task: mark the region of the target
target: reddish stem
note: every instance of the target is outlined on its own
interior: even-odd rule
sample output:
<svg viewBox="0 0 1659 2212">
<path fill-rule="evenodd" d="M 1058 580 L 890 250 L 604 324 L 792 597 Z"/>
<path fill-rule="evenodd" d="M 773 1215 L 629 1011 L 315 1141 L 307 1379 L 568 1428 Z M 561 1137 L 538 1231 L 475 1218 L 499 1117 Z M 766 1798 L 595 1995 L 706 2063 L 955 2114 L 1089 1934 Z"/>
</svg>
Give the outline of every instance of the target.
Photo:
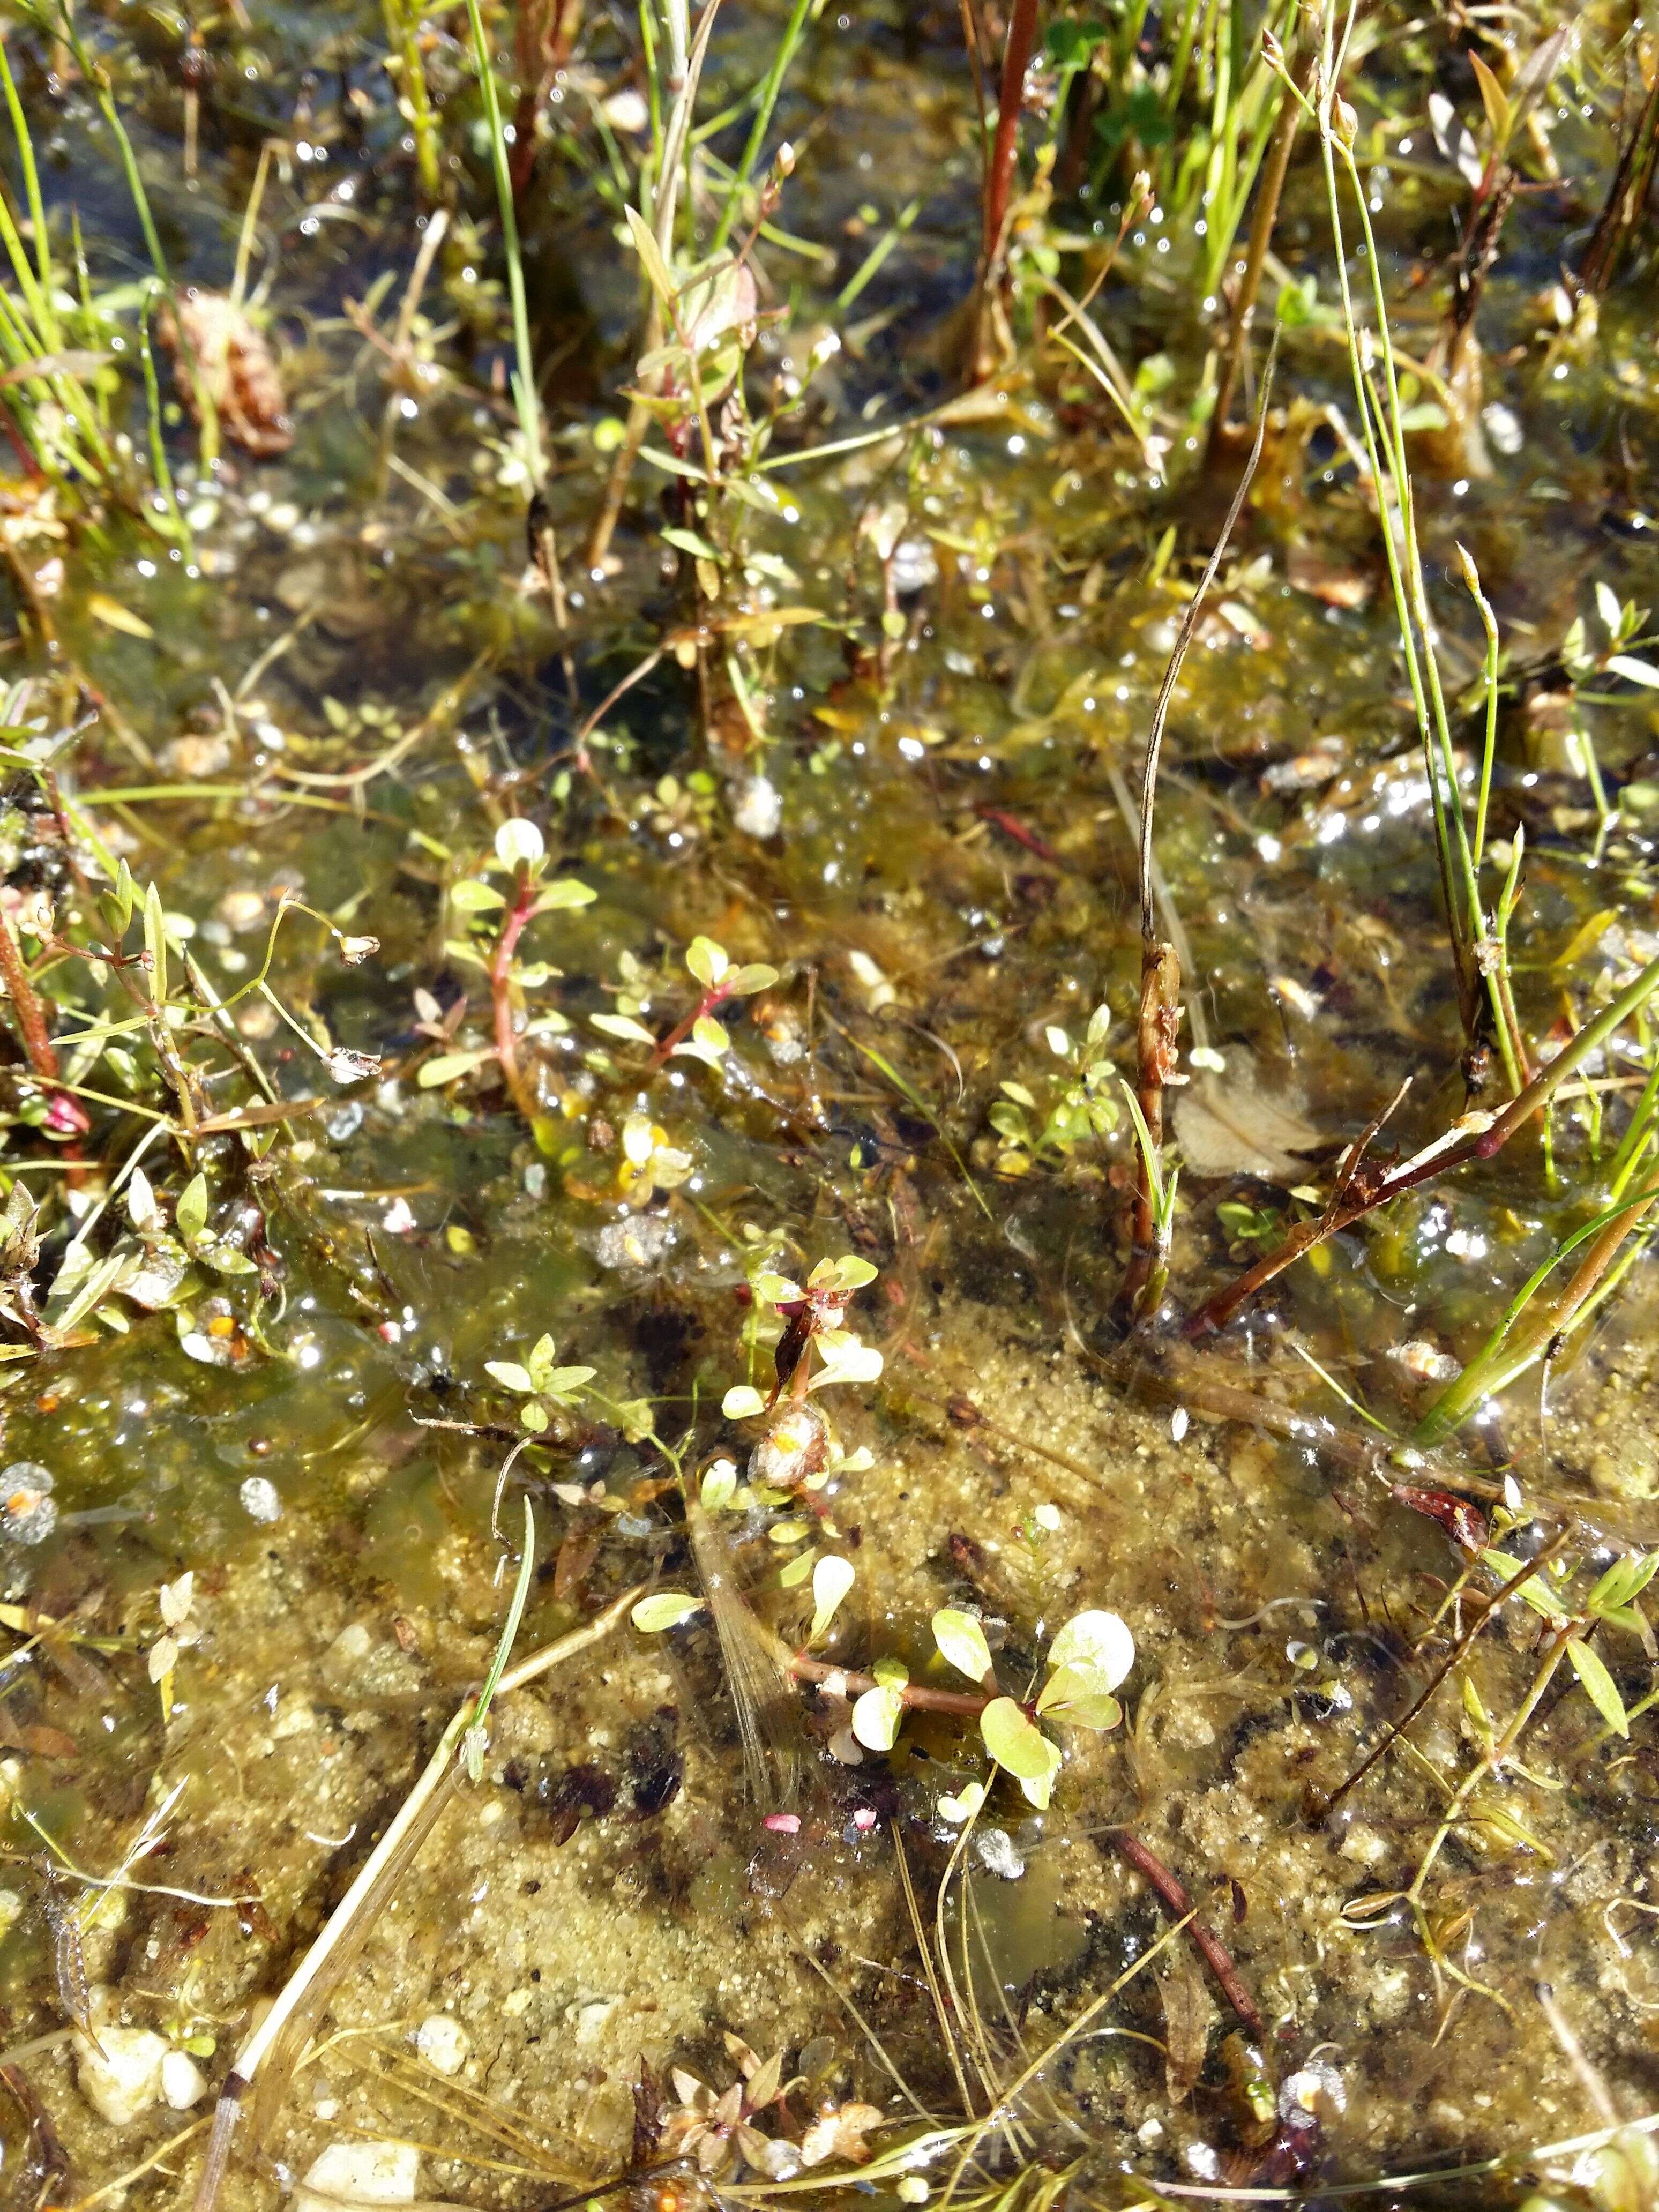
<svg viewBox="0 0 1659 2212">
<path fill-rule="evenodd" d="M 977 1718 L 994 1700 L 988 1694 L 930 1688 L 924 1685 L 905 1684 L 897 1687 L 901 1701 L 908 1708 L 939 1711 Z M 790 1653 L 787 1662 L 788 1670 L 799 1680 L 823 1684 L 833 1679 L 843 1686 L 846 1694 L 855 1697 L 881 1686 L 875 1677 L 802 1652 Z"/>
<path fill-rule="evenodd" d="M 690 1035 L 698 1021 L 714 1013 L 728 1000 L 732 994 L 719 987 L 711 987 L 704 991 L 697 1004 L 655 1048 L 650 1064 L 653 1070 L 663 1065 L 679 1043 Z"/>
<path fill-rule="evenodd" d="M 1239 2020 L 1258 2039 L 1265 2033 L 1263 2020 L 1229 1952 L 1216 1936 L 1200 1921 L 1191 1918 L 1188 1930 Z M 1193 1911 L 1192 1899 L 1179 1880 L 1137 1837 L 1125 1829 L 1107 1831 L 1107 1840 L 1149 1885 L 1175 1919 L 1187 1918 Z"/>
<path fill-rule="evenodd" d="M 0 977 L 10 1001 L 20 1035 L 32 1072 L 43 1084 L 55 1085 L 60 1074 L 58 1059 L 47 1027 L 41 1002 L 32 984 L 9 917 L 0 909 Z"/>
<path fill-rule="evenodd" d="M 988 283 L 1003 241 L 1018 144 L 1019 121 L 1025 77 L 1033 50 L 1037 15 L 1036 0 L 1014 0 L 1006 37 L 1000 90 L 998 122 L 985 189 L 981 249 L 985 282 Z"/>
<path fill-rule="evenodd" d="M 489 975 L 493 1010 L 495 1053 L 510 1097 L 528 1123 L 538 1119 L 538 1106 L 517 1061 L 510 972 L 517 945 L 534 910 L 537 890 L 526 869 L 520 867 L 516 875 L 514 902 L 507 916 L 490 963 Z"/>
</svg>

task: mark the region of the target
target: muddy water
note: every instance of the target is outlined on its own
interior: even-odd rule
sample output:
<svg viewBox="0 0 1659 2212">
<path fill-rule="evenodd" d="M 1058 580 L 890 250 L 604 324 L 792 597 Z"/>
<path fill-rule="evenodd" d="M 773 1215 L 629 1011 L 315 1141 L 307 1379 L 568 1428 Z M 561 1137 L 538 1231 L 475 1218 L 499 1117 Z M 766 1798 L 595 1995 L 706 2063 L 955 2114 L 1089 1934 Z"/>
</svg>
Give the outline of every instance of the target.
<svg viewBox="0 0 1659 2212">
<path fill-rule="evenodd" d="M 194 1273 L 167 1309 L 8 1370 L 8 1459 L 50 1471 L 58 1522 L 11 1544 L 6 1601 L 70 1632 L 21 1648 L 3 1684 L 14 1805 L 2 1992 L 17 2063 L 72 2172 L 49 2201 L 78 2203 L 207 2110 L 99 2117 L 66 2029 L 42 1828 L 85 1875 L 163 1831 L 83 1938 L 101 2016 L 193 2054 L 216 2086 L 261 1995 L 273 1994 L 343 1893 L 461 1698 L 489 1663 L 517 1555 L 491 1528 L 518 1407 L 485 1373 L 550 1334 L 605 1401 L 561 1413 L 515 1461 L 499 1525 L 538 1526 L 522 1650 L 630 1586 L 691 1572 L 663 1461 L 613 1409 L 648 1400 L 658 1434 L 696 1458 L 751 1435 L 716 1407 L 748 1374 L 756 1254 L 790 1273 L 855 1250 L 879 1267 L 855 1316 L 885 1358 L 879 1382 L 829 1392 L 838 1443 L 869 1463 L 823 1504 L 859 1577 L 830 1649 L 927 1668 L 941 1605 L 983 1615 L 1014 1686 L 1084 1607 L 1120 1612 L 1133 1632 L 1127 1723 L 1073 1734 L 1052 1808 L 1035 1813 L 1005 1781 L 964 1853 L 946 1936 L 978 2021 L 950 2063 L 897 1870 L 926 1913 L 958 1835 L 948 1802 L 984 1768 L 957 1725 L 911 1725 L 891 1757 L 838 1761 L 833 1701 L 802 1700 L 811 1776 L 797 1826 L 765 1826 L 740 1788 L 735 1723 L 705 1620 L 647 1638 L 626 1627 L 568 1672 L 502 1702 L 476 1788 L 465 1788 L 380 1917 L 258 2151 L 240 2142 L 223 2202 L 264 2205 L 331 2145 L 419 2144 L 418 2195 L 457 2203 L 543 2203 L 622 2170 L 635 2143 L 640 2064 L 725 2087 L 735 2037 L 808 2076 L 796 2119 L 850 2099 L 897 2130 L 981 2113 L 1169 1925 L 1114 1838 L 1127 1824 L 1224 1937 L 1260 2015 L 1258 2036 L 1180 1937 L 1165 1944 L 1017 2100 L 1005 2165 L 1074 2169 L 1092 2202 L 1188 2189 L 1365 2179 L 1508 2157 L 1652 2103 L 1651 1723 L 1607 1738 L 1558 1680 L 1522 1745 L 1522 1767 L 1443 1850 L 1421 1914 L 1361 1900 L 1406 1889 L 1480 1735 L 1515 1711 L 1541 1656 L 1514 1607 L 1447 1690 L 1328 1820 L 1308 1818 L 1427 1684 L 1464 1616 L 1443 1611 L 1462 1564 L 1440 1525 L 1401 1509 L 1328 1383 L 1406 1426 L 1532 1267 L 1591 1210 L 1624 1109 L 1569 1103 L 1554 1126 L 1554 1178 L 1535 1145 L 1407 1201 L 1279 1279 L 1219 1346 L 1125 1347 L 1112 1321 L 1131 1156 L 1124 1115 L 1105 1139 L 1027 1158 L 988 1118 L 1013 1085 L 1040 1122 L 1061 1081 L 1049 1030 L 1076 1045 L 1098 1006 L 1119 1067 L 1139 983 L 1133 834 L 1115 780 L 1137 772 L 1181 605 L 1215 519 L 1069 387 L 1012 378 L 1004 396 L 912 434 L 781 471 L 778 515 L 756 538 L 823 619 L 785 641 L 769 670 L 771 741 L 759 759 L 708 751 L 694 684 L 671 658 L 605 716 L 587 757 L 571 752 L 584 717 L 684 613 L 653 485 L 638 486 L 613 575 L 571 577 L 573 705 L 545 604 L 526 587 L 520 493 L 483 215 L 457 222 L 416 316 L 408 373 L 388 374 L 387 332 L 417 244 L 369 15 L 262 13 L 204 101 L 195 176 L 161 18 L 115 51 L 118 89 L 181 276 L 227 282 L 261 136 L 308 148 L 274 179 L 254 273 L 290 391 L 292 451 L 193 479 L 188 426 L 172 437 L 194 560 L 119 532 L 71 546 L 57 618 L 66 656 L 116 704 L 66 784 L 142 879 L 154 876 L 209 985 L 230 998 L 258 970 L 283 892 L 379 949 L 344 965 L 316 923 L 292 917 L 231 1020 L 270 1096 L 309 1103 L 252 1169 L 235 1137 L 202 1152 L 225 1197 L 263 1210 L 270 1282 Z M 1189 1040 L 1210 1057 L 1178 1115 L 1182 1180 L 1171 1314 L 1218 1285 L 1317 1201 L 1331 1147 L 1361 1129 L 1407 1078 L 1401 1149 L 1436 1134 L 1464 1101 L 1427 802 L 1372 523 L 1320 409 L 1347 402 L 1340 347 L 1317 324 L 1293 337 L 1289 411 L 1171 720 L 1157 848 L 1188 957 Z M 1423 526 L 1437 575 L 1461 537 L 1518 658 L 1547 662 L 1590 580 L 1659 598 L 1652 552 L 1654 337 L 1615 297 L 1593 349 L 1540 336 L 1534 300 L 1577 216 L 1565 195 L 1526 210 L 1486 308 L 1492 474 L 1424 480 Z M 947 392 L 948 316 L 970 276 L 969 95 L 945 21 L 824 20 L 784 102 L 809 155 L 781 218 L 839 264 L 914 200 L 919 214 L 803 422 L 813 441 L 919 414 Z M 1532 854 L 1515 937 L 1522 1022 L 1538 1038 L 1604 998 L 1653 949 L 1641 701 L 1585 708 L 1620 820 L 1600 830 L 1580 763 L 1540 721 L 1506 731 L 1495 832 Z M 1447 1467 L 1583 1502 L 1601 1538 L 1659 1540 L 1652 1292 L 1639 1265 L 1576 1361 L 1497 1407 Z M 634 307 L 610 222 L 574 169 L 551 164 L 548 205 L 528 227 L 560 469 L 552 502 L 573 550 L 607 464 L 599 359 Z M 488 989 L 455 950 L 443 889 L 486 854 L 509 811 L 541 824 L 556 866 L 596 895 L 534 923 L 533 1131 L 483 1060 Z M 103 129 L 15 38 L 54 209 L 77 205 L 101 282 L 133 267 L 137 241 Z M 684 948 L 701 932 L 780 980 L 727 1011 L 732 1055 L 664 1067 L 592 1024 L 616 1012 L 664 1034 L 692 1009 Z M 1106 313 L 1129 360 L 1164 352 L 1196 374 L 1204 337 L 1152 237 L 1137 240 Z M 1382 222 L 1403 276 L 1445 219 L 1445 180 L 1402 167 Z M 745 1575 L 792 1637 L 805 1632 L 766 1516 L 738 1525 Z M 882 580 L 859 517 L 902 500 L 901 637 L 881 638 Z M 779 249 L 795 324 L 763 347 L 798 355 L 833 290 Z M 187 2201 L 199 2130 L 132 2186 L 130 2202 Z M 635 1115 L 685 1156 L 653 1194 L 623 1149 Z M 1322 269 L 1311 173 L 1295 179 L 1286 260 Z M 169 1713 L 146 1657 L 192 1576 Z M 1480 665 L 1453 598 L 1442 614 L 1461 685 Z M 422 1085 L 433 1050 L 477 1048 L 472 1072 Z M 1300 1128 L 1306 1145 L 1270 1175 L 1247 1149 Z M 112 1168 L 144 1126 L 112 1114 L 99 1133 Z M 1614 1658 L 1632 1705 L 1648 1686 L 1640 1644 Z M 601 75 L 631 48 L 620 25 L 595 33 Z M 158 1188 L 182 1187 L 165 1139 L 145 1158 Z M 33 2149 L 5 2112 L 8 2176 Z M 459 51 L 439 40 L 434 76 L 459 84 Z"/>
</svg>

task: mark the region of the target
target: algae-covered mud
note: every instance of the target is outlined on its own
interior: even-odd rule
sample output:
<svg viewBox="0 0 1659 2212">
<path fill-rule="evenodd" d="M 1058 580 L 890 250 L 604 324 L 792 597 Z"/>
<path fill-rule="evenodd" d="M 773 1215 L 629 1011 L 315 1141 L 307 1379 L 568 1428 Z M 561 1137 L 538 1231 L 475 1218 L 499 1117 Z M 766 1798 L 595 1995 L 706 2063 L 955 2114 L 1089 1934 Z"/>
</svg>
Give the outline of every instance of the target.
<svg viewBox="0 0 1659 2212">
<path fill-rule="evenodd" d="M 1659 1187 L 1659 349 L 1654 328 L 1659 30 L 1650 10 L 1115 4 L 331 4 L 8 0 L 0 186 L 0 2190 L 12 2206 L 993 2205 L 1041 2212 L 1188 2201 L 1646 2207 L 1659 2198 L 1656 1279 L 1649 1247 Z"/>
</svg>

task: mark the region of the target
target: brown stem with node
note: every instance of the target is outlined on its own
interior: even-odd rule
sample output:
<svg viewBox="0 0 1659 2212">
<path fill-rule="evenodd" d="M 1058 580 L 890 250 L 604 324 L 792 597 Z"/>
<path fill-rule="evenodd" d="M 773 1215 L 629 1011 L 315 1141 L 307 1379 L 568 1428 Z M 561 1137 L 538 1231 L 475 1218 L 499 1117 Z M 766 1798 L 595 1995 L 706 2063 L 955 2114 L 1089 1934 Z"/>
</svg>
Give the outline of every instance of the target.
<svg viewBox="0 0 1659 2212">
<path fill-rule="evenodd" d="M 1212 1931 L 1194 1917 L 1194 1910 L 1188 1892 L 1171 1870 L 1133 1833 L 1122 1828 L 1107 1831 L 1104 1839 L 1146 1881 L 1175 1919 L 1188 1921 L 1188 1930 L 1239 2019 L 1251 2033 L 1260 2039 L 1265 2033 L 1263 2019 L 1231 1954 Z"/>
<path fill-rule="evenodd" d="M 1019 122 L 1025 78 L 1034 49 L 1037 16 L 1036 0 L 1014 0 L 1005 41 L 996 129 L 982 190 L 982 229 L 969 374 L 969 384 L 982 382 L 995 368 L 997 309 L 1006 276 L 1006 236 L 1018 149 Z"/>
</svg>

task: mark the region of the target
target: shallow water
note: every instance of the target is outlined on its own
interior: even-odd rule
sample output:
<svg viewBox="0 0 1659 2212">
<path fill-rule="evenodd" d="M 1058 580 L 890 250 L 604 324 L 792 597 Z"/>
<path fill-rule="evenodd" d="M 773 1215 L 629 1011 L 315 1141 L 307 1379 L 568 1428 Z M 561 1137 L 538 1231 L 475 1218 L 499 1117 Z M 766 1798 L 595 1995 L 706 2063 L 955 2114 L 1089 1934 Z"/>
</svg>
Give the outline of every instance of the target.
<svg viewBox="0 0 1659 2212">
<path fill-rule="evenodd" d="M 1426 2201 L 1522 2196 L 1535 2148 L 1634 2118 L 1654 2105 L 1651 1716 L 1617 1739 L 1562 1668 L 1517 1750 L 1420 1889 L 1407 1890 L 1491 1716 L 1501 1730 L 1548 1655 L 1537 1614 L 1511 1606 L 1411 1734 L 1326 1820 L 1309 1816 L 1408 1710 L 1470 1616 L 1466 1564 L 1431 1513 L 1407 1510 L 1364 1418 L 1407 1430 L 1536 1265 L 1601 1204 L 1646 1036 L 1627 1034 L 1555 1115 L 1552 1162 L 1531 1139 L 1399 1202 L 1300 1262 L 1221 1338 L 1183 1349 L 1173 1327 L 1294 1221 L 1318 1211 L 1339 1146 L 1411 1078 L 1383 1142 L 1402 1157 L 1464 1109 L 1426 784 L 1373 518 L 1316 410 L 1352 404 L 1340 332 L 1286 337 L 1281 394 L 1291 402 L 1176 695 L 1156 852 L 1186 939 L 1188 1048 L 1209 1059 L 1174 1110 L 1183 1165 L 1165 1326 L 1123 1340 L 1128 1118 L 1066 1152 L 1021 1158 L 989 1118 L 1022 1091 L 1039 1122 L 1104 1005 L 1117 1068 L 1132 1071 L 1140 963 L 1135 842 L 1121 793 L 1135 784 L 1184 596 L 1213 539 L 1215 506 L 1062 377 L 1012 374 L 989 398 L 895 439 L 822 461 L 808 447 L 939 407 L 972 276 L 971 94 L 954 15 L 860 9 L 811 37 L 778 117 L 805 148 L 778 219 L 837 263 L 760 257 L 794 318 L 763 335 L 762 357 L 802 356 L 880 228 L 920 205 L 866 289 L 750 539 L 783 603 L 821 618 L 775 647 L 764 755 L 705 743 L 697 689 L 671 653 L 605 714 L 585 757 L 578 721 L 696 607 L 640 471 L 613 574 L 575 565 L 610 451 L 635 301 L 630 266 L 575 169 L 545 157 L 526 261 L 557 459 L 571 624 L 530 586 L 484 144 L 414 324 L 413 364 L 391 374 L 384 340 L 418 250 L 409 169 L 388 122 L 373 11 L 263 10 L 216 47 L 196 173 L 184 175 L 167 21 L 110 33 L 118 90 L 181 281 L 227 283 L 267 131 L 322 151 L 272 176 L 252 257 L 295 422 L 292 451 L 207 480 L 181 419 L 168 436 L 194 556 L 169 558 L 130 520 L 65 544 L 57 666 L 18 633 L 43 729 L 73 720 L 85 678 L 124 718 L 104 717 L 64 764 L 64 789 L 174 916 L 175 954 L 231 999 L 258 973 L 283 892 L 378 947 L 349 965 L 316 919 L 289 914 L 268 979 L 228 1016 L 240 1058 L 221 1048 L 211 1109 L 305 1101 L 257 1158 L 240 1133 L 208 1133 L 213 1224 L 247 1257 L 17 1363 L 4 1403 L 7 1459 L 46 1468 L 57 1525 L 11 1543 L 1 1597 L 18 1608 L 0 1706 L 15 1863 L 0 1971 L 17 2066 L 62 2143 L 46 2201 L 84 2202 L 206 2116 L 154 2106 L 120 2125 L 83 2094 L 48 1837 L 82 1875 L 122 1869 L 149 1815 L 163 1838 L 84 1930 L 81 1966 L 107 2016 L 190 2047 L 215 2087 L 490 1662 L 533 1512 L 538 1550 L 518 1650 L 551 1641 L 635 1583 L 691 1589 L 682 1516 L 654 1432 L 695 1467 L 754 1425 L 722 1422 L 726 1390 L 771 1375 L 750 1288 L 854 1251 L 879 1269 L 849 1317 L 884 1355 L 822 1401 L 848 1455 L 781 1542 L 775 1510 L 732 1528 L 752 1587 L 792 1644 L 811 1593 L 779 1585 L 780 1559 L 834 1547 L 858 1571 L 826 1649 L 848 1668 L 897 1656 L 943 1684 L 927 1623 L 939 1606 L 981 1615 L 1005 1685 L 1023 1692 L 1047 1637 L 1085 1607 L 1118 1612 L 1133 1632 L 1127 1722 L 1066 1732 L 1052 1806 L 1037 1812 L 1004 1778 L 975 1824 L 924 1963 L 897 1861 L 932 1933 L 933 1899 L 963 1828 L 939 1808 L 987 1769 L 975 1735 L 929 1714 L 857 1765 L 844 1700 L 801 1698 L 810 1778 L 793 1827 L 764 1826 L 706 1617 L 659 1637 L 623 1627 L 543 1687 L 502 1700 L 480 1781 L 463 1786 L 337 1990 L 262 2148 L 244 2130 L 221 2202 L 265 2206 L 331 2146 L 365 2136 L 422 2145 L 423 2200 L 539 2205 L 621 2173 L 652 2135 L 639 2063 L 674 2104 L 671 2069 L 737 2078 L 730 2035 L 806 2081 L 793 2129 L 823 2104 L 956 2132 L 915 2164 L 937 2196 L 968 2141 L 964 2118 L 1000 2121 L 958 2191 L 1130 2204 L 1159 2186 L 1314 2190 L 1508 2160 Z M 1656 350 L 1639 278 L 1577 351 L 1540 333 L 1534 304 L 1599 203 L 1606 132 L 1564 120 L 1557 147 L 1580 184 L 1521 208 L 1481 313 L 1492 473 L 1419 480 L 1447 667 L 1460 693 L 1479 675 L 1480 633 L 1448 577 L 1453 539 L 1473 554 L 1516 658 L 1540 664 L 1593 584 L 1659 599 L 1654 556 Z M 1586 708 L 1619 812 L 1598 825 L 1582 757 L 1506 720 L 1493 834 L 1528 845 L 1513 938 L 1522 1027 L 1556 1042 L 1628 980 L 1651 937 L 1654 713 L 1639 691 Z M 1451 1484 L 1487 1503 L 1512 1471 L 1526 1553 L 1581 1510 L 1582 1590 L 1619 1551 L 1659 1542 L 1653 1289 L 1645 1261 L 1549 1373 L 1533 1373 L 1445 1449 L 1419 1486 Z M 445 887 L 477 870 L 509 815 L 532 819 L 592 902 L 533 921 L 523 941 L 562 1024 L 522 1046 L 532 1126 L 489 1062 L 488 987 Z M 54 221 L 84 224 L 95 283 L 127 281 L 143 251 L 104 125 L 14 33 Z M 1164 354 L 1189 386 L 1210 340 L 1154 224 L 1103 294 L 1103 323 L 1132 363 Z M 731 1051 L 662 1065 L 592 1018 L 618 1012 L 663 1038 L 694 1009 L 684 953 L 702 934 L 778 972 L 722 1017 Z M 1243 2030 L 1115 1838 L 1125 1826 L 1184 1883 L 1261 2014 Z M 1448 175 L 1400 167 L 1377 217 L 1393 276 L 1447 248 Z M 520 1407 L 485 1362 L 524 1364 L 544 1332 L 600 1395 L 566 1408 L 514 1460 Z M 59 1181 L 81 1218 L 152 1123 L 95 1103 L 87 1165 Z M 1279 251 L 1331 288 L 1311 162 L 1294 172 Z M 70 899 L 60 851 L 20 811 L 9 881 Z M 191 1575 L 169 1710 L 152 1665 L 162 1587 Z M 1236 1172 L 1267 1106 L 1305 1127 L 1295 1164 Z M 204 2129 L 131 2185 L 129 2202 L 183 2204 Z M 734 15 L 708 112 L 751 76 L 766 27 Z M 863 515 L 901 502 L 898 635 Z M 14 2092 L 6 2176 L 39 2176 L 43 2139 Z M 1626 1705 L 1648 1693 L 1643 1644 L 1607 1634 Z M 440 30 L 434 81 L 465 108 L 465 51 Z M 143 1166 L 176 1199 L 191 1171 L 165 1133 Z M 592 26 L 591 67 L 608 80 L 636 34 Z M 626 1149 L 632 1119 L 657 1134 L 643 1181 Z M 449 1084 L 422 1084 L 436 1053 L 471 1051 Z M 1480 718 L 1460 702 L 1458 741 L 1478 754 Z"/>
</svg>

